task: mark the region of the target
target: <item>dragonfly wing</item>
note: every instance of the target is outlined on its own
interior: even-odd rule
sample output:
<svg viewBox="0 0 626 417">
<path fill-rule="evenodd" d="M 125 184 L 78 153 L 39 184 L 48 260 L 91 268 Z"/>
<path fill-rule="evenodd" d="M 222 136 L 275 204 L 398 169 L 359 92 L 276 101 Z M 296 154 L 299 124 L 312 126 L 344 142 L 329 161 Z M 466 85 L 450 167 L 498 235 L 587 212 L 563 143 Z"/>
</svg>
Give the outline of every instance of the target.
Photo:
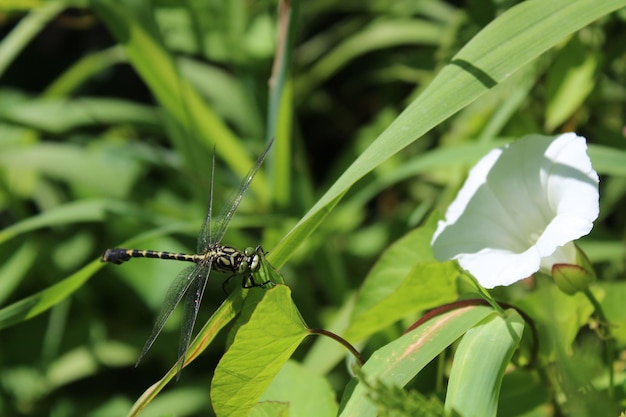
<svg viewBox="0 0 626 417">
<path fill-rule="evenodd" d="M 198 312 L 211 269 L 211 264 L 198 272 L 199 275 L 195 278 L 193 283 L 190 287 L 185 296 L 183 308 L 183 319 L 181 329 L 181 336 L 178 353 L 178 362 L 177 379 L 182 369 L 190 342 Z"/>
<path fill-rule="evenodd" d="M 222 209 L 222 211 L 216 222 L 213 222 L 212 232 L 210 234 L 213 240 L 211 243 L 219 243 L 223 237 L 230 222 L 241 201 L 241 200 L 268 153 L 273 143 L 274 138 L 272 138 L 261 155 L 260 155 L 251 169 L 243 179 L 238 189 L 231 195 Z"/>
<path fill-rule="evenodd" d="M 207 268 L 199 264 L 187 268 L 182 271 L 171 284 L 168 290 L 163 304 L 155 322 L 152 333 L 146 342 L 138 359 L 135 366 L 137 366 L 141 361 L 151 347 L 163 328 L 167 320 L 191 285 L 197 280 L 198 276 L 202 276 L 202 272 Z"/>
<path fill-rule="evenodd" d="M 204 221 L 199 234 L 197 244 L 197 253 L 204 253 L 208 248 L 211 243 L 215 243 L 212 241 L 211 226 L 212 209 L 213 195 L 214 174 L 215 166 L 215 148 L 214 148 L 212 160 L 210 187 L 207 215 Z"/>
</svg>

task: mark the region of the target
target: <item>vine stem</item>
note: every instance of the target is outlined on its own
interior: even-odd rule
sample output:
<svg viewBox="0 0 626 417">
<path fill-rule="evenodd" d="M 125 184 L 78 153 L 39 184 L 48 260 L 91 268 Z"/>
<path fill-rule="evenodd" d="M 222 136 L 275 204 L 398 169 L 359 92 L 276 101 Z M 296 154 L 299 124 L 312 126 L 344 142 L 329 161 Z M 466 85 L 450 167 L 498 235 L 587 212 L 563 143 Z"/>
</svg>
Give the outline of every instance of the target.
<svg viewBox="0 0 626 417">
<path fill-rule="evenodd" d="M 308 329 L 309 334 L 313 334 L 322 335 L 330 338 L 336 341 L 345 347 L 346 347 L 359 363 L 362 367 L 364 365 L 365 361 L 363 357 L 355 347 L 346 340 L 340 336 L 330 331 L 322 329 Z"/>
</svg>

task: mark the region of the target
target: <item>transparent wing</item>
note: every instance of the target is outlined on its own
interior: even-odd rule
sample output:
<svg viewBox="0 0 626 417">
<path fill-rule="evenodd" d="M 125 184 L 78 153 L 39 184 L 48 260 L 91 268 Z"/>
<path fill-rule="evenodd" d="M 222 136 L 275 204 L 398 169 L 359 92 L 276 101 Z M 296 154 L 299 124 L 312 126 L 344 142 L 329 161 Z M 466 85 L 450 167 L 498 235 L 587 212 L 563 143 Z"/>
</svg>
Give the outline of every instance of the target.
<svg viewBox="0 0 626 417">
<path fill-rule="evenodd" d="M 211 263 L 207 268 L 203 268 L 202 275 L 197 277 L 194 281 L 186 295 L 183 307 L 183 324 L 180 329 L 180 342 L 178 346 L 178 369 L 176 372 L 176 380 L 180 376 L 180 372 L 183 366 L 193 331 L 193 327 L 196 323 L 196 320 L 204 292 L 211 270 Z"/>
<path fill-rule="evenodd" d="M 213 222 L 213 226 L 210 234 L 213 240 L 211 243 L 219 243 L 223 237 L 230 222 L 252 180 L 259 169 L 270 149 L 274 140 L 272 137 L 262 154 L 258 158 L 253 166 L 243 179 L 239 187 L 229 198 L 223 207 L 222 211 L 216 221 Z"/>
<path fill-rule="evenodd" d="M 167 291 L 166 296 L 153 328 L 152 333 L 146 342 L 138 359 L 135 366 L 138 365 L 151 347 L 163 328 L 167 320 L 184 295 L 195 281 L 198 281 L 198 277 L 206 276 L 211 269 L 201 265 L 194 265 L 183 270 L 172 283 Z"/>
<path fill-rule="evenodd" d="M 203 268 L 202 275 L 196 278 L 186 294 L 183 307 L 183 319 L 181 329 L 181 335 L 178 352 L 177 379 L 180 374 L 188 349 L 201 302 L 211 268 L 210 263 L 207 268 Z"/>
<path fill-rule="evenodd" d="M 214 149 L 212 159 L 211 175 L 210 184 L 210 190 L 208 206 L 207 215 L 204 221 L 199 234 L 197 244 L 197 253 L 204 253 L 212 242 L 211 227 L 212 206 L 213 198 L 214 171 L 215 167 L 215 147 Z"/>
</svg>

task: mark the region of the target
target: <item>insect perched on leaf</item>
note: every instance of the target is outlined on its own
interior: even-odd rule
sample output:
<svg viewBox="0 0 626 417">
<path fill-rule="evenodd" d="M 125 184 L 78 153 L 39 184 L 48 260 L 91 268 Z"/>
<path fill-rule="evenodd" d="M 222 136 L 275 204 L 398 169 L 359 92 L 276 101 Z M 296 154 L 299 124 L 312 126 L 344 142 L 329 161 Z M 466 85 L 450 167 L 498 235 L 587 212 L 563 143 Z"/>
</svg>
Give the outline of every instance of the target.
<svg viewBox="0 0 626 417">
<path fill-rule="evenodd" d="M 230 278 L 235 275 L 243 276 L 243 287 L 264 286 L 270 282 L 256 283 L 252 274 L 257 272 L 265 254 L 260 246 L 247 248 L 243 251 L 220 243 L 232 218 L 251 182 L 264 160 L 273 142 L 272 139 L 243 180 L 238 189 L 231 196 L 216 220 L 212 223 L 213 182 L 215 162 L 215 156 L 213 156 L 211 175 L 211 182 L 208 211 L 198 238 L 196 254 L 188 254 L 159 251 L 116 248 L 106 250 L 101 259 L 102 262 L 120 264 L 134 258 L 156 258 L 192 262 L 196 264 L 185 269 L 177 276 L 168 289 L 165 300 L 157 317 L 152 333 L 146 342 L 137 361 L 136 367 L 151 347 L 163 328 L 167 320 L 184 296 L 181 336 L 178 354 L 178 373 L 182 369 L 206 284 L 212 270 L 231 274 Z"/>
</svg>

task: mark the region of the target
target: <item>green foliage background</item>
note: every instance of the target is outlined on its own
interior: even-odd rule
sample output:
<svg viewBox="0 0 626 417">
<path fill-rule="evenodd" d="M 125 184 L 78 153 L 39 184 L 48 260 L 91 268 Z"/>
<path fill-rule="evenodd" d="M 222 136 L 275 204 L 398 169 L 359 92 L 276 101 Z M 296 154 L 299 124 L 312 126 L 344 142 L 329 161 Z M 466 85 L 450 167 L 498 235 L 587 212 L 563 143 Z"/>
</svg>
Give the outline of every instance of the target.
<svg viewBox="0 0 626 417">
<path fill-rule="evenodd" d="M 214 201 L 218 210 L 272 136 L 276 138 L 271 154 L 249 189 L 223 242 L 242 248 L 262 244 L 289 287 L 237 301 L 238 289 L 224 302 L 220 276 L 213 275 L 204 297 L 197 330 L 217 311 L 220 330 L 242 308 L 249 324 L 240 333 L 203 331 L 208 349 L 183 370 L 182 377 L 153 399 L 142 415 L 205 415 L 238 398 L 217 375 L 230 370 L 216 367 L 228 345 L 233 347 L 221 362 L 247 369 L 276 362 L 276 371 L 291 356 L 276 378 L 269 378 L 260 399 L 273 401 L 251 411 L 260 415 L 282 415 L 291 401 L 291 415 L 333 415 L 339 410 L 347 415 L 440 413 L 448 378 L 460 372 L 493 377 L 496 386 L 522 333 L 520 317 L 509 311 L 506 320 L 518 334 L 499 351 L 503 360 L 483 365 L 464 348 L 503 326 L 484 307 L 462 317 L 453 316 L 438 345 L 420 350 L 424 363 L 409 372 L 404 362 L 386 361 L 419 340 L 399 337 L 425 310 L 472 294 L 452 265 L 435 263 L 428 246 L 437 215 L 452 201 L 470 166 L 491 148 L 528 133 L 554 134 L 573 130 L 588 138 L 594 167 L 601 175 L 601 215 L 591 235 L 579 242 L 596 266 L 600 280 L 593 288 L 612 324 L 616 352 L 607 359 L 603 337 L 594 331 L 593 309 L 584 297 L 562 295 L 549 282 L 522 283 L 492 292 L 497 298 L 520 306 L 537 322 L 540 342 L 539 362 L 527 371 L 531 341 L 526 330 L 513 367 L 505 374 L 500 397 L 487 404 L 506 416 L 617 415 L 625 408 L 624 348 L 626 344 L 624 215 L 626 164 L 624 133 L 626 122 L 626 1 L 496 1 L 369 1 L 283 3 L 231 1 L 35 1 L 0 1 L 0 329 L 0 416 L 124 416 L 140 396 L 175 364 L 181 316 L 174 315 L 142 364 L 132 368 L 172 279 L 182 268 L 177 263 L 138 259 L 119 267 L 99 264 L 99 256 L 106 248 L 119 246 L 191 252 L 206 210 L 213 148 L 217 155 Z M 343 360 L 347 352 L 330 340 L 305 338 L 299 315 L 309 327 L 331 329 L 357 344 L 369 362 L 363 369 L 391 386 L 355 385 Z M 467 398 L 454 380 L 445 405 L 466 410 L 484 410 Z M 257 331 L 281 322 L 274 344 Z M 453 353 L 446 347 L 479 322 Z M 391 388 L 407 384 L 415 395 L 408 396 Z M 610 365 L 616 369 L 613 387 L 608 378 Z"/>
</svg>

